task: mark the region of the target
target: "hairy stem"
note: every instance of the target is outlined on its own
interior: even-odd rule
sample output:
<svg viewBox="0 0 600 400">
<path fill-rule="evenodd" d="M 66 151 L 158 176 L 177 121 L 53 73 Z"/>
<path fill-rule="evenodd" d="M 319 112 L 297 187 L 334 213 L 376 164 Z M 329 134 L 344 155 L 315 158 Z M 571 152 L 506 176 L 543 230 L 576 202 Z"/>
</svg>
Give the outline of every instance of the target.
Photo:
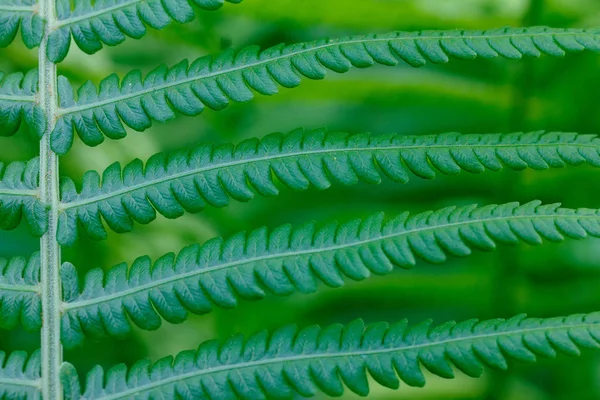
<svg viewBox="0 0 600 400">
<path fill-rule="evenodd" d="M 60 315 L 61 293 L 59 272 L 60 262 L 60 248 L 56 237 L 58 216 L 59 192 L 59 167 L 58 156 L 51 150 L 50 141 L 50 134 L 54 128 L 58 106 L 57 95 L 57 66 L 47 58 L 48 37 L 56 22 L 56 0 L 40 0 L 40 14 L 47 22 L 46 29 L 42 43 L 39 49 L 39 88 L 40 102 L 44 110 L 48 122 L 46 131 L 40 142 L 40 192 L 41 200 L 50 207 L 48 230 L 42 237 L 40 243 L 41 261 L 42 322 L 41 345 L 42 353 L 41 358 L 42 391 L 44 400 L 60 400 L 62 396 L 59 372 L 62 361 L 62 348 L 60 338 Z"/>
</svg>

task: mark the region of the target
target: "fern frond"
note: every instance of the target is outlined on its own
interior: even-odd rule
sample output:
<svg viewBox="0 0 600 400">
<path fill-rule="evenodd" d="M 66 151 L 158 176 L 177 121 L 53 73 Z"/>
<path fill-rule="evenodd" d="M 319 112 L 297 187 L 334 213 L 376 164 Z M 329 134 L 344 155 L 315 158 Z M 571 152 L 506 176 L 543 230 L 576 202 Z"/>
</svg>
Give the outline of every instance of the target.
<svg viewBox="0 0 600 400">
<path fill-rule="evenodd" d="M 31 49 L 38 46 L 41 42 L 44 30 L 44 23 L 37 10 L 37 0 L 3 0 L 0 6 L 0 48 L 5 47 L 12 43 L 16 36 L 20 26 L 21 28 L 21 36 L 26 46 Z"/>
<path fill-rule="evenodd" d="M 41 328 L 41 298 L 39 286 L 40 278 L 40 261 L 39 252 L 27 259 L 20 257 L 15 257 L 8 260 L 0 258 L 0 327 L 6 329 L 13 329 L 20 321 L 27 330 L 35 330 Z"/>
<path fill-rule="evenodd" d="M 0 228 L 10 230 L 16 228 L 24 218 L 32 234 L 39 237 L 43 235 L 48 229 L 48 213 L 47 208 L 40 200 L 38 192 L 39 174 L 39 159 L 37 157 L 27 162 L 14 162 L 7 165 L 0 163 Z"/>
<path fill-rule="evenodd" d="M 53 62 L 61 62 L 67 55 L 72 37 L 81 50 L 89 54 L 93 54 L 101 49 L 103 45 L 114 46 L 123 42 L 127 36 L 138 39 L 146 34 L 146 25 L 156 29 L 164 29 L 170 22 L 186 23 L 191 21 L 194 17 L 193 4 L 207 10 L 214 10 L 222 6 L 225 0 L 174 0 L 167 1 L 155 0 L 104 0 L 92 2 L 91 0 L 76 1 L 72 9 L 70 0 L 58 0 L 57 4 L 58 18 L 56 28 L 49 37 L 48 56 Z M 231 3 L 241 3 L 242 0 L 226 0 Z"/>
<path fill-rule="evenodd" d="M 157 329 L 161 324 L 161 317 L 172 323 L 179 323 L 186 319 L 188 312 L 199 314 L 210 312 L 213 305 L 229 308 L 237 305 L 238 298 L 261 299 L 266 295 L 265 290 L 278 295 L 288 295 L 295 292 L 309 293 L 316 292 L 318 280 L 331 287 L 343 286 L 346 278 L 362 281 L 372 274 L 383 275 L 390 273 L 396 265 L 405 268 L 413 267 L 417 258 L 433 263 L 443 263 L 448 255 L 467 256 L 474 249 L 493 250 L 498 242 L 512 244 L 520 243 L 541 244 L 543 239 L 558 242 L 567 237 L 580 239 L 589 236 L 600 237 L 600 211 L 583 209 L 574 210 L 533 202 L 521 206 L 517 203 L 481 207 L 471 206 L 459 208 L 452 207 L 411 216 L 406 212 L 386 222 L 382 213 L 340 225 L 331 223 L 317 230 L 313 222 L 294 230 L 287 224 L 269 233 L 263 228 L 247 234 L 242 233 L 225 240 L 219 238 L 209 241 L 202 246 L 189 246 L 177 255 L 168 254 L 152 264 L 148 257 L 137 258 L 129 272 L 126 264 L 116 265 L 106 274 L 99 268 L 86 274 L 83 290 L 79 291 L 77 272 L 72 265 L 66 264 L 62 270 L 64 297 L 62 331 L 63 343 L 69 347 L 79 344 L 86 334 L 99 339 L 107 335 L 124 336 L 130 331 L 130 320 L 142 329 Z"/>
<path fill-rule="evenodd" d="M 19 322 L 28 330 L 39 330 L 42 324 L 41 317 L 41 297 L 39 285 L 40 279 L 40 260 L 39 253 L 35 253 L 28 259 L 21 257 L 14 257 L 8 260 L 0 257 L 0 328 L 7 329 L 14 329 Z M 0 398 L 4 399 L 2 389 L 4 389 L 2 381 L 2 372 L 0 367 Z M 0 366 L 3 365 L 4 354 L 0 352 Z M 14 398 L 4 394 L 9 398 Z"/>
<path fill-rule="evenodd" d="M 15 134 L 19 128 L 23 119 L 29 129 L 40 137 L 45 132 L 46 124 L 46 120 L 43 112 L 37 101 L 36 97 L 38 89 L 38 74 L 37 70 L 31 70 L 25 74 L 19 73 L 15 73 L 6 75 L 0 71 L 0 136 L 10 136 Z"/>
<path fill-rule="evenodd" d="M 382 173 L 397 182 L 408 182 L 409 172 L 426 179 L 434 178 L 437 171 L 447 174 L 458 174 L 461 170 L 477 173 L 487 170 L 498 171 L 504 166 L 516 170 L 527 168 L 542 169 L 587 163 L 600 167 L 600 139 L 592 135 L 579 135 L 568 133 L 549 133 L 462 135 L 454 133 L 428 136 L 406 136 L 394 134 L 377 136 L 366 134 L 327 133 L 323 130 L 308 132 L 297 130 L 286 135 L 272 134 L 260 140 L 254 139 L 245 141 L 235 147 L 231 145 L 201 145 L 196 148 L 173 154 L 158 154 L 150 158 L 145 166 L 140 160 L 135 160 L 123 168 L 117 163 L 107 168 L 101 176 L 92 170 L 84 175 L 82 191 L 78 193 L 72 181 L 66 178 L 63 183 L 58 229 L 58 240 L 63 245 L 70 246 L 77 240 L 79 222 L 89 237 L 96 239 L 105 239 L 106 233 L 101 216 L 111 229 L 117 232 L 127 232 L 132 229 L 134 221 L 145 224 L 155 219 L 156 211 L 169 218 L 180 217 L 185 211 L 198 212 L 208 205 L 222 207 L 228 204 L 230 197 L 244 202 L 254 197 L 255 192 L 267 196 L 277 195 L 279 190 L 274 181 L 274 175 L 287 186 L 296 190 L 306 190 L 311 184 L 320 189 L 328 188 L 334 182 L 351 185 L 361 181 L 379 184 Z"/>
<path fill-rule="evenodd" d="M 9 400 L 26 399 L 41 399 L 41 359 L 40 350 L 33 352 L 29 357 L 26 352 L 19 351 L 13 352 L 7 356 L 5 352 L 0 351 L 0 398 Z"/>
<path fill-rule="evenodd" d="M 390 34 L 359 36 L 297 44 L 287 46 L 281 45 L 262 51 L 253 46 L 237 52 L 230 49 L 217 56 L 202 57 L 189 65 L 187 60 L 171 68 L 162 66 L 151 72 L 143 79 L 139 71 L 132 71 L 121 80 L 114 74 L 100 83 L 99 91 L 90 81 L 81 87 L 75 101 L 72 87 L 65 77 L 59 81 L 61 100 L 58 120 L 51 137 L 53 151 L 64 155 L 72 145 L 75 130 L 87 145 L 94 146 L 100 144 L 106 137 L 118 139 L 127 135 L 123 123 L 135 130 L 142 131 L 150 127 L 153 120 L 163 122 L 174 117 L 174 110 L 186 115 L 197 115 L 207 107 L 216 110 L 224 109 L 230 101 L 245 102 L 255 97 L 253 91 L 269 96 L 278 92 L 278 85 L 289 88 L 299 85 L 302 77 L 313 79 L 324 79 L 327 70 L 346 72 L 353 66 L 362 68 L 376 64 L 395 65 L 402 60 L 415 67 L 422 66 L 427 62 L 447 63 L 450 56 L 467 59 L 478 57 L 489 58 L 500 56 L 513 59 L 544 54 L 562 57 L 567 51 L 600 50 L 600 30 L 555 29 L 543 27 L 514 29 L 510 28 L 486 31 L 428 31 L 416 33 L 395 32 Z"/>
<path fill-rule="evenodd" d="M 63 365 L 62 378 L 67 400 L 84 399 L 100 400 L 169 398 L 192 399 L 226 398 L 237 399 L 293 398 L 295 394 L 310 398 L 321 392 L 334 397 L 342 396 L 346 387 L 352 392 L 365 396 L 369 394 L 369 375 L 380 385 L 397 390 L 401 381 L 410 386 L 423 386 L 427 383 L 421 367 L 440 377 L 453 379 L 456 369 L 471 377 L 481 377 L 485 367 L 503 370 L 508 369 L 508 360 L 534 362 L 538 356 L 554 357 L 559 353 L 575 356 L 583 349 L 600 349 L 600 313 L 546 319 L 531 318 L 521 315 L 505 320 L 450 322 L 434 327 L 431 320 L 412 327 L 405 320 L 395 324 L 379 323 L 366 326 L 360 319 L 345 325 L 336 324 L 323 329 L 313 326 L 299 330 L 294 326 L 285 327 L 272 333 L 262 332 L 245 339 L 242 335 L 234 336 L 221 345 L 215 341 L 204 342 L 196 351 L 184 351 L 174 357 L 166 357 L 152 364 L 148 361 L 139 362 L 128 370 L 123 364 L 113 367 L 105 374 L 101 367 L 93 368 L 87 376 L 86 389 L 82 394 L 74 367 L 68 364 Z"/>
</svg>

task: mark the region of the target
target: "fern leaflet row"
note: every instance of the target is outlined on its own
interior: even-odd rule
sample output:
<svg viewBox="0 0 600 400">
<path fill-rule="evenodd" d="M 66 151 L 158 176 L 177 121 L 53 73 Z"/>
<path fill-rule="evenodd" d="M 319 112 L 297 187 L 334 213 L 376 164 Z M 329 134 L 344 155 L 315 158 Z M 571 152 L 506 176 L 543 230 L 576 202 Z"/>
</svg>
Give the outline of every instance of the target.
<svg viewBox="0 0 600 400">
<path fill-rule="evenodd" d="M 541 55 L 563 56 L 566 52 L 587 50 L 600 51 L 600 30 L 555 29 L 543 27 L 513 29 L 509 28 L 485 31 L 428 31 L 415 33 L 397 32 L 388 34 L 359 36 L 290 45 L 279 45 L 263 51 L 256 47 L 245 48 L 238 52 L 230 49 L 219 55 L 200 58 L 189 65 L 187 59 L 171 68 L 162 66 L 151 72 L 144 79 L 139 71 L 132 71 L 121 80 L 115 75 L 106 78 L 97 89 L 90 81 L 78 90 L 76 100 L 70 83 L 63 77 L 59 83 L 61 100 L 58 120 L 51 137 L 53 151 L 64 155 L 72 146 L 75 131 L 87 145 L 94 146 L 103 142 L 105 136 L 117 140 L 127 135 L 124 125 L 141 132 L 150 127 L 153 121 L 163 122 L 174 118 L 176 111 L 186 115 L 197 115 L 207 107 L 217 111 L 227 107 L 230 101 L 246 102 L 254 98 L 254 92 L 265 95 L 276 94 L 279 86 L 290 88 L 300 85 L 302 77 L 323 80 L 328 70 L 343 73 L 354 67 L 365 68 L 375 64 L 396 65 L 401 60 L 417 68 L 429 62 L 446 64 L 451 56 L 464 59 L 503 57 L 517 60 L 524 55 L 537 57 Z"/>
<path fill-rule="evenodd" d="M 190 22 L 194 17 L 193 4 L 208 10 L 214 10 L 223 5 L 224 0 L 172 0 L 168 1 L 154 0 L 81 0 L 74 2 L 73 8 L 70 0 L 57 0 L 57 7 L 58 20 L 50 36 L 47 57 L 54 62 L 61 62 L 67 56 L 72 38 L 80 49 L 87 53 L 92 54 L 102 49 L 103 45 L 115 46 L 121 43 L 128 37 L 139 39 L 146 34 L 146 25 L 156 29 L 163 29 L 173 21 L 180 23 Z M 226 0 L 231 3 L 239 3 L 243 0 Z"/>
<path fill-rule="evenodd" d="M 381 386 L 397 389 L 402 381 L 411 386 L 425 386 L 425 378 L 422 367 L 443 378 L 454 378 L 456 369 L 471 377 L 481 377 L 485 367 L 503 370 L 508 369 L 508 360 L 534 362 L 538 356 L 555 357 L 558 352 L 577 356 L 583 348 L 600 349 L 600 313 L 545 319 L 531 318 L 521 315 L 505 320 L 450 322 L 435 326 L 429 321 L 410 327 L 406 320 L 390 325 L 383 323 L 366 325 L 359 319 L 345 326 L 338 324 L 323 328 L 312 326 L 299 330 L 294 326 L 285 327 L 272 333 L 262 332 L 246 338 L 238 334 L 220 345 L 217 341 L 204 342 L 196 351 L 184 351 L 174 357 L 166 357 L 153 364 L 148 361 L 139 362 L 128 370 L 124 365 L 115 366 L 105 373 L 101 367 L 94 368 L 87 377 L 85 390 L 82 394 L 76 371 L 70 364 L 63 364 L 62 376 L 66 400 L 92 399 L 97 400 L 176 398 L 189 400 L 218 398 L 245 399 L 312 397 L 322 392 L 333 397 L 343 396 L 345 388 L 362 396 L 369 395 L 369 376 Z"/>
<path fill-rule="evenodd" d="M 13 329 L 20 321 L 27 330 L 35 330 L 41 328 L 41 298 L 39 285 L 40 279 L 40 258 L 38 252 L 28 259 L 21 257 L 15 257 L 8 260 L 0 258 L 0 327 L 4 329 Z"/>
<path fill-rule="evenodd" d="M 600 212 L 586 209 L 574 210 L 533 202 L 521 206 L 517 203 L 481 207 L 471 206 L 459 208 L 452 207 L 411 216 L 405 213 L 385 222 L 383 213 L 342 224 L 332 223 L 318 229 L 312 222 L 294 230 L 287 224 L 270 233 L 264 228 L 246 234 L 241 233 L 226 240 L 219 238 L 209 241 L 202 246 L 189 246 L 177 255 L 167 254 L 152 264 L 148 257 L 141 257 L 134 262 L 129 272 L 126 264 L 116 265 L 105 274 L 100 268 L 86 274 L 83 290 L 79 290 L 76 268 L 66 263 L 62 271 L 64 297 L 62 329 L 62 341 L 68 348 L 80 344 L 86 335 L 98 339 L 108 335 L 122 337 L 129 333 L 131 321 L 142 329 L 158 329 L 163 318 L 172 323 L 182 323 L 189 312 L 200 314 L 210 312 L 213 305 L 229 308 L 236 306 L 238 298 L 260 299 L 271 293 L 282 296 L 296 292 L 315 293 L 319 281 L 330 287 L 343 287 L 346 278 L 363 281 L 372 274 L 381 275 L 389 274 L 397 266 L 408 268 L 414 266 L 417 258 L 433 263 L 443 263 L 448 255 L 462 257 L 469 255 L 473 249 L 493 250 L 497 242 L 511 244 L 520 243 L 541 244 L 543 239 L 558 242 L 567 237 L 579 239 L 589 236 L 600 237 Z"/>
<path fill-rule="evenodd" d="M 38 74 L 37 70 L 31 70 L 25 74 L 19 73 L 15 73 L 6 75 L 0 71 L 0 136 L 11 136 L 15 134 L 24 121 L 30 131 L 41 137 L 45 131 L 46 125 L 46 120 L 43 112 L 37 101 L 36 97 L 38 89 Z"/>
<path fill-rule="evenodd" d="M 409 172 L 426 179 L 433 179 L 438 171 L 445 174 L 456 174 L 462 171 L 478 173 L 488 170 L 497 171 L 505 167 L 516 170 L 528 168 L 541 169 L 586 163 L 600 167 L 600 139 L 592 135 L 579 135 L 567 133 L 534 133 L 463 135 L 455 133 L 425 136 L 406 136 L 394 134 L 376 136 L 367 134 L 326 133 L 323 129 L 310 132 L 296 130 L 286 135 L 272 134 L 260 140 L 252 139 L 237 145 L 201 145 L 193 149 L 171 154 L 158 154 L 150 158 L 145 165 L 137 159 L 123 168 L 117 163 L 107 168 L 101 176 L 92 170 L 84 175 L 82 188 L 79 194 L 70 179 L 63 180 L 61 208 L 58 227 L 58 241 L 68 247 L 76 242 L 79 224 L 88 236 L 98 240 L 107 237 L 102 218 L 109 228 L 117 232 L 129 232 L 135 221 L 146 225 L 155 219 L 156 211 L 169 218 L 177 218 L 185 212 L 197 212 L 209 205 L 220 207 L 227 206 L 230 197 L 240 201 L 248 201 L 257 193 L 266 196 L 278 195 L 279 190 L 275 183 L 275 177 L 289 187 L 296 190 L 306 190 L 311 184 L 320 189 L 327 189 L 335 181 L 349 186 L 358 182 L 379 183 L 383 174 L 397 182 L 408 182 Z"/>
<path fill-rule="evenodd" d="M 39 159 L 37 157 L 27 162 L 14 162 L 7 165 L 0 163 L 0 228 L 10 230 L 16 228 L 23 218 L 25 220 L 31 232 L 36 236 L 41 236 L 48 230 L 48 212 L 47 208 L 41 201 L 38 194 L 39 172 Z"/>
<path fill-rule="evenodd" d="M 41 356 L 40 351 L 36 351 L 29 356 L 25 352 L 19 351 L 14 352 L 8 355 L 0 350 L 0 398 L 5 399 L 41 399 L 41 382 L 40 378 L 41 372 Z"/>
<path fill-rule="evenodd" d="M 37 11 L 37 0 L 3 0 L 0 6 L 0 48 L 10 45 L 16 37 L 19 27 L 21 28 L 21 35 L 24 43 L 30 49 L 38 46 L 41 42 L 44 30 L 44 22 Z"/>
</svg>

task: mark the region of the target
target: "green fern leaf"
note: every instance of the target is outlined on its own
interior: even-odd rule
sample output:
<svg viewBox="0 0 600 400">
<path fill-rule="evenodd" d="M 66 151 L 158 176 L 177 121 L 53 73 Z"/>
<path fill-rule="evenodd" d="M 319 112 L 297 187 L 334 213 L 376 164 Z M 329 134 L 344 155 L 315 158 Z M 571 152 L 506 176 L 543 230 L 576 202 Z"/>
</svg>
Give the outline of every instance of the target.
<svg viewBox="0 0 600 400">
<path fill-rule="evenodd" d="M 78 221 L 88 236 L 98 240 L 107 237 L 102 218 L 115 232 L 127 232 L 132 229 L 134 220 L 145 225 L 155 219 L 156 211 L 169 218 L 177 218 L 185 212 L 198 212 L 208 205 L 222 207 L 228 204 L 230 197 L 240 201 L 248 201 L 257 193 L 267 196 L 277 195 L 279 190 L 274 181 L 274 175 L 287 186 L 296 190 L 306 190 L 311 184 L 320 189 L 326 189 L 335 181 L 349 186 L 359 181 L 379 184 L 382 173 L 397 182 L 408 182 L 410 172 L 420 177 L 428 179 L 434 178 L 437 171 L 447 174 L 457 174 L 462 170 L 476 174 L 487 170 L 498 171 L 504 166 L 516 170 L 527 168 L 542 169 L 587 163 L 600 167 L 600 139 L 592 135 L 579 135 L 567 133 L 551 133 L 460 135 L 455 133 L 426 136 L 404 136 L 395 134 L 374 136 L 368 134 L 350 135 L 343 133 L 327 133 L 321 130 L 305 133 L 299 129 L 287 135 L 273 134 L 259 140 L 253 139 L 243 142 L 236 147 L 229 145 L 218 146 L 202 145 L 192 149 L 172 154 L 156 154 L 145 165 L 138 159 L 123 168 L 117 163 L 107 168 L 101 176 L 92 170 L 84 175 L 82 190 L 78 193 L 72 181 L 68 179 L 63 180 L 57 239 L 63 245 L 72 246 L 78 237 Z"/>
<path fill-rule="evenodd" d="M 38 74 L 37 70 L 31 70 L 27 74 L 17 73 L 6 75 L 0 71 L 0 136 L 10 136 L 15 134 L 18 130 L 23 119 L 30 131 L 41 137 L 45 131 L 46 127 L 46 120 L 43 112 L 41 108 L 37 103 L 36 96 L 38 88 Z"/>
<path fill-rule="evenodd" d="M 197 60 L 190 65 L 186 60 L 171 68 L 162 66 L 151 72 L 143 79 L 139 70 L 129 73 L 120 81 L 115 74 L 102 81 L 98 90 L 90 81 L 81 87 L 75 100 L 72 87 L 64 77 L 59 81 L 61 100 L 58 120 L 51 137 L 53 151 L 63 155 L 71 148 L 75 130 L 87 145 L 94 146 L 100 144 L 105 136 L 117 140 L 127 135 L 123 123 L 135 130 L 142 131 L 150 127 L 153 120 L 163 122 L 175 117 L 174 110 L 186 115 L 197 115 L 207 107 L 216 110 L 224 109 L 230 101 L 245 102 L 252 99 L 255 92 L 265 95 L 277 94 L 278 85 L 289 88 L 300 85 L 302 77 L 313 79 L 324 79 L 327 70 L 346 73 L 352 66 L 363 68 L 376 64 L 395 65 L 402 60 L 415 67 L 421 66 L 428 62 L 447 63 L 451 56 L 465 59 L 503 57 L 511 59 L 544 54 L 562 57 L 566 52 L 586 50 L 600 51 L 599 30 L 579 30 L 536 27 L 514 29 L 510 28 L 486 31 L 430 31 L 415 33 L 396 32 L 384 35 L 368 35 L 296 44 L 288 46 L 281 45 L 262 51 L 255 46 L 236 52 L 230 49 L 215 57 L 209 56 Z"/>
<path fill-rule="evenodd" d="M 54 62 L 61 62 L 67 55 L 72 37 L 81 50 L 89 54 L 93 54 L 101 49 L 103 45 L 114 46 L 123 42 L 127 36 L 138 39 L 146 34 L 146 25 L 156 29 L 163 29 L 172 21 L 183 23 L 190 22 L 194 17 L 193 4 L 208 10 L 213 10 L 222 6 L 225 0 L 172 0 L 168 1 L 154 0 L 98 0 L 94 2 L 90 0 L 76 1 L 72 9 L 70 0 L 57 0 L 58 21 L 56 28 L 49 36 L 48 57 Z M 239 3 L 243 0 L 226 0 L 231 3 Z"/>
<path fill-rule="evenodd" d="M 6 353 L 0 351 L 0 398 L 8 400 L 35 399 L 41 399 L 41 358 L 40 351 L 36 351 L 28 357 L 27 353 L 19 351 L 11 353 L 7 358 Z"/>
<path fill-rule="evenodd" d="M 0 48 L 5 47 L 13 42 L 17 34 L 19 27 L 21 27 L 21 36 L 26 46 L 30 49 L 40 45 L 44 30 L 44 22 L 37 11 L 37 4 L 36 0 L 3 0 L 0 6 Z"/>
<path fill-rule="evenodd" d="M 166 357 L 153 364 L 147 361 L 138 362 L 129 370 L 123 365 L 114 366 L 105 374 L 101 367 L 93 368 L 87 376 L 86 389 L 82 394 L 74 367 L 63 364 L 62 378 L 67 400 L 89 399 L 99 400 L 173 398 L 186 399 L 238 399 L 293 398 L 294 394 L 310 398 L 321 392 L 333 397 L 344 395 L 345 388 L 364 397 L 369 394 L 368 376 L 382 386 L 397 389 L 402 381 L 411 386 L 424 386 L 426 382 L 422 367 L 440 377 L 452 379 L 456 369 L 471 377 L 481 377 L 485 367 L 507 370 L 509 360 L 532 362 L 539 356 L 554 357 L 559 353 L 578 356 L 583 348 L 600 349 L 600 313 L 547 319 L 531 318 L 520 315 L 507 320 L 499 319 L 486 321 L 470 320 L 460 323 L 450 322 L 434 327 L 430 320 L 410 328 L 406 320 L 395 324 L 379 323 L 367 326 L 359 319 L 345 326 L 338 324 L 322 329 L 314 326 L 299 330 L 294 326 L 288 326 L 269 335 L 264 331 L 245 339 L 242 335 L 234 336 L 221 345 L 215 341 L 206 342 L 195 351 L 184 351 L 174 357 Z"/>
<path fill-rule="evenodd" d="M 7 165 L 0 163 L 0 228 L 10 230 L 16 228 L 23 218 L 24 218 L 33 235 L 40 237 L 48 230 L 48 212 L 47 208 L 40 200 L 38 193 L 39 169 L 39 158 L 36 157 L 26 163 L 22 162 L 14 162 Z"/>
<path fill-rule="evenodd" d="M 209 241 L 202 246 L 189 246 L 177 255 L 167 254 L 152 265 L 149 257 L 141 257 L 134 262 L 129 272 L 126 264 L 116 265 L 106 274 L 99 268 L 86 274 L 83 290 L 79 290 L 76 268 L 66 263 L 62 271 L 64 296 L 62 338 L 65 346 L 71 347 L 83 342 L 85 334 L 97 339 L 110 335 L 121 337 L 129 333 L 131 321 L 142 329 L 158 329 L 162 317 L 173 324 L 185 321 L 188 312 L 199 314 L 210 312 L 214 305 L 228 308 L 236 306 L 238 298 L 261 299 L 268 292 L 283 296 L 296 292 L 309 293 L 316 292 L 318 280 L 331 287 L 344 286 L 345 279 L 364 280 L 372 274 L 383 275 L 392 272 L 394 266 L 408 268 L 414 266 L 417 258 L 433 263 L 445 262 L 447 255 L 468 256 L 473 249 L 493 250 L 497 242 L 512 244 L 520 243 L 541 244 L 543 239 L 558 242 L 567 237 L 580 239 L 589 235 L 600 238 L 600 212 L 595 210 L 572 210 L 533 202 L 520 206 L 516 203 L 480 207 L 445 208 L 436 212 L 427 212 L 410 217 L 406 212 L 386 222 L 382 213 L 340 225 L 331 223 L 317 230 L 313 222 L 293 230 L 288 224 L 269 233 L 265 228 L 247 234 L 241 233 L 225 241 L 219 238 Z"/>
<path fill-rule="evenodd" d="M 22 257 L 15 257 L 9 260 L 0 258 L 0 327 L 4 329 L 13 329 L 20 321 L 27 330 L 38 330 L 41 326 L 41 301 L 39 285 L 40 279 L 40 258 L 38 252 L 31 257 L 28 260 Z"/>
</svg>

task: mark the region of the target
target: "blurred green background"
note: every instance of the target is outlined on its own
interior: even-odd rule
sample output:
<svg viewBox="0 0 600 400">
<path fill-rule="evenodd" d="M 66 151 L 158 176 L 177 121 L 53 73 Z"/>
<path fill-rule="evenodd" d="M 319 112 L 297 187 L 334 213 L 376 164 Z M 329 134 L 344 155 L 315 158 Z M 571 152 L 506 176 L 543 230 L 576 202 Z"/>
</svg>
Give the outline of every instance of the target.
<svg viewBox="0 0 600 400">
<path fill-rule="evenodd" d="M 344 75 L 331 74 L 324 82 L 305 81 L 299 89 L 285 90 L 272 98 L 260 97 L 248 104 L 236 104 L 221 113 L 208 111 L 196 118 L 180 117 L 171 122 L 89 150 L 78 141 L 69 155 L 61 159 L 61 172 L 78 182 L 86 169 L 101 170 L 115 161 L 127 162 L 137 157 L 145 159 L 157 152 L 189 146 L 201 141 L 226 142 L 302 127 L 361 132 L 423 134 L 451 131 L 488 133 L 530 130 L 555 130 L 600 134 L 600 55 L 576 54 L 563 59 L 464 61 L 414 70 L 404 65 L 357 70 Z M 453 319 L 508 317 L 524 312 L 539 318 L 600 310 L 600 248 L 597 239 L 540 247 L 501 247 L 494 253 L 479 253 L 438 266 L 419 264 L 416 269 L 348 285 L 341 289 L 325 289 L 315 296 L 270 297 L 260 302 L 242 302 L 238 308 L 192 318 L 182 325 L 165 324 L 156 332 L 137 331 L 128 340 L 91 343 L 65 354 L 84 374 L 96 363 L 107 366 L 122 362 L 130 364 L 145 356 L 154 359 L 195 347 L 205 339 L 222 338 L 237 332 L 249 333 L 294 322 L 302 325 L 347 322 L 360 316 L 368 321 L 408 319 L 414 323 L 432 317 L 437 323 Z M 600 1 L 591 0 L 249 0 L 240 5 L 228 5 L 218 12 L 200 12 L 193 24 L 173 25 L 161 32 L 152 31 L 140 41 L 131 40 L 88 57 L 74 47 L 59 71 L 79 84 L 89 79 L 96 83 L 113 72 L 122 76 L 131 69 L 151 70 L 160 63 L 172 64 L 216 52 L 228 46 L 268 45 L 363 33 L 429 29 L 481 29 L 507 26 L 546 25 L 557 27 L 600 27 Z M 542 172 L 506 172 L 438 178 L 432 182 L 415 179 L 405 186 L 387 182 L 376 187 L 368 185 L 298 193 L 285 190 L 276 198 L 262 198 L 169 221 L 163 218 L 148 226 L 136 226 L 132 235 L 110 234 L 107 241 L 95 242 L 82 238 L 76 248 L 63 250 L 64 259 L 73 262 L 82 272 L 95 267 L 107 267 L 148 253 L 152 258 L 213 237 L 255 228 L 308 221 L 345 220 L 383 210 L 391 216 L 406 210 L 418 212 L 454 204 L 485 204 L 535 200 L 563 203 L 567 207 L 599 208 L 600 171 L 582 167 Z M 508 373 L 487 372 L 481 380 L 460 377 L 453 381 L 431 378 L 426 389 L 403 388 L 396 392 L 373 387 L 372 399 L 495 399 L 499 400 L 600 399 L 600 353 L 589 352 L 579 358 L 560 357 L 533 365 L 514 363 Z M 0 160 L 25 160 L 36 156 L 38 141 L 25 130 L 15 137 L 1 139 Z M 0 256 L 27 255 L 38 249 L 38 242 L 23 228 L 0 234 Z M 25 71 L 36 66 L 36 54 L 19 44 L 0 50 L 0 70 L 7 72 Z M 39 335 L 21 331 L 0 332 L 1 350 L 38 348 Z"/>
</svg>

